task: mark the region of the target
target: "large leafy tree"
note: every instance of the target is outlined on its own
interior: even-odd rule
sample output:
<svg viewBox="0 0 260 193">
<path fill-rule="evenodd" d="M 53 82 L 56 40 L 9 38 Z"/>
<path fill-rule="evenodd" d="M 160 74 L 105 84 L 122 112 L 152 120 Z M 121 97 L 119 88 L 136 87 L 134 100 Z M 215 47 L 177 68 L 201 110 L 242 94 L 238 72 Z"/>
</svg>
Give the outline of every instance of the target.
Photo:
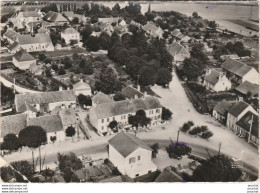
<svg viewBox="0 0 260 193">
<path fill-rule="evenodd" d="M 242 173 L 241 172 L 238 168 L 232 168 L 232 164 L 228 157 L 227 157 L 223 155 L 217 155 L 209 159 L 204 163 L 196 168 L 194 172 L 192 177 L 194 181 L 203 182 L 233 182 L 238 180 Z"/>
<path fill-rule="evenodd" d="M 165 86 L 165 85 L 170 83 L 172 79 L 172 75 L 170 71 L 166 68 L 160 68 L 157 73 L 157 82 L 155 82 L 159 85 Z"/>
<path fill-rule="evenodd" d="M 74 127 L 72 126 L 70 126 L 66 129 L 65 133 L 66 131 L 66 136 L 69 137 L 73 137 L 74 136 L 76 132 Z"/>
<path fill-rule="evenodd" d="M 47 142 L 47 138 L 45 130 L 42 127 L 38 126 L 27 126 L 26 128 L 22 129 L 19 133 L 18 138 L 21 144 L 22 145 L 27 146 L 31 148 L 36 148 L 42 145 L 42 144 Z"/>
<path fill-rule="evenodd" d="M 10 151 L 10 152 L 14 150 L 18 150 L 21 146 L 21 145 L 16 135 L 12 133 L 11 133 L 9 134 L 8 134 L 4 137 L 2 145 L 2 148 Z"/>
<path fill-rule="evenodd" d="M 172 117 L 172 112 L 168 109 L 164 107 L 162 109 L 162 120 L 170 120 Z"/>
<path fill-rule="evenodd" d="M 146 67 L 143 67 L 141 68 L 139 73 L 140 75 L 140 84 L 145 85 L 143 86 L 153 85 L 155 84 L 157 79 L 157 75 L 155 71 L 153 71 L 155 70 L 151 68 L 144 66 Z"/>
<path fill-rule="evenodd" d="M 129 119 L 129 123 L 134 127 L 142 126 L 143 128 L 143 126 L 147 126 L 149 123 L 150 125 L 151 119 L 146 117 L 146 114 L 144 110 L 138 110 L 134 116 L 130 116 Z"/>
</svg>

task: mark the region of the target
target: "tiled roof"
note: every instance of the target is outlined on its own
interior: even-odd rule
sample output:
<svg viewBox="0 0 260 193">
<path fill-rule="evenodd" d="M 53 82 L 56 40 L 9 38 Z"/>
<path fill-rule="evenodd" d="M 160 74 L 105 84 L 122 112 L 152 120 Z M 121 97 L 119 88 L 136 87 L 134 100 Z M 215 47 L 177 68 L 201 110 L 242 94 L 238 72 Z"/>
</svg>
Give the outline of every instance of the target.
<svg viewBox="0 0 260 193">
<path fill-rule="evenodd" d="M 205 77 L 205 81 L 209 82 L 210 84 L 215 85 L 218 83 L 219 79 L 220 76 L 223 75 L 222 73 L 214 69 L 211 69 L 211 70 L 210 74 L 206 75 Z"/>
<path fill-rule="evenodd" d="M 161 34 L 163 34 L 163 30 L 159 27 L 156 26 L 152 23 L 147 23 L 147 24 L 143 26 L 143 30 L 149 33 L 153 36 L 163 35 Z"/>
<path fill-rule="evenodd" d="M 21 35 L 11 29 L 9 29 L 4 33 L 4 37 L 5 36 L 13 41 L 16 41 L 17 37 Z"/>
<path fill-rule="evenodd" d="M 143 99 L 141 98 L 133 99 L 130 101 L 129 99 L 120 101 L 114 101 L 114 102 L 98 104 L 95 108 L 95 112 L 98 119 L 103 118 L 111 117 L 119 115 L 127 114 L 131 113 L 135 113 L 139 110 L 147 110 L 151 109 L 162 108 L 158 99 L 152 96 L 148 96 Z"/>
<path fill-rule="evenodd" d="M 63 128 L 61 120 L 59 116 L 60 115 L 49 115 L 47 116 L 42 116 L 34 118 L 28 119 L 27 125 L 29 126 L 33 125 L 35 126 L 39 126 L 43 128 L 46 132 L 47 133 L 51 132 L 55 132 L 63 130 Z"/>
<path fill-rule="evenodd" d="M 176 42 L 173 42 L 173 43 L 169 45 L 168 50 L 169 53 L 174 57 L 176 55 L 180 54 L 184 54 L 188 55 L 190 54 L 186 49 L 185 47 L 180 44 Z"/>
<path fill-rule="evenodd" d="M 0 117 L 1 121 L 1 137 L 3 137 L 9 133 L 14 133 L 12 134 L 18 135 L 20 131 L 26 127 L 26 114 L 16 114 L 18 115 L 13 115 Z"/>
<path fill-rule="evenodd" d="M 49 33 L 49 31 L 48 30 L 44 28 L 40 28 L 39 30 L 38 28 L 38 33 L 47 33 L 45 32 Z"/>
<path fill-rule="evenodd" d="M 58 102 L 65 101 L 76 101 L 76 97 L 74 91 L 72 90 L 65 90 L 63 91 L 54 91 L 50 92 L 32 93 L 16 94 L 15 97 L 15 104 L 18 109 L 18 112 L 20 112 L 19 110 L 22 105 L 25 104 L 32 104 L 30 105 L 39 104 L 45 104 Z"/>
<path fill-rule="evenodd" d="M 110 17 L 112 18 L 98 18 L 98 22 L 103 23 L 108 23 L 112 24 L 113 23 L 117 23 L 119 20 L 119 18 L 114 18 Z"/>
<path fill-rule="evenodd" d="M 214 107 L 214 111 L 215 110 L 220 114 L 224 116 L 225 116 L 227 112 L 230 108 L 232 105 L 233 104 L 225 100 L 221 100 L 223 101 L 217 103 Z"/>
<path fill-rule="evenodd" d="M 66 34 L 79 34 L 79 32 L 73 28 L 67 28 L 61 33 Z"/>
<path fill-rule="evenodd" d="M 245 95 L 249 92 L 253 95 L 252 96 L 258 95 L 259 93 L 259 85 L 251 83 L 251 82 L 246 81 L 242 83 L 237 87 L 234 89 L 241 93 Z"/>
<path fill-rule="evenodd" d="M 16 42 L 14 42 L 8 47 L 8 51 L 9 49 L 10 51 L 16 48 L 17 47 L 19 47 L 19 43 L 15 41 Z"/>
<path fill-rule="evenodd" d="M 136 94 L 138 98 L 142 97 L 143 95 L 144 94 L 131 86 L 128 86 L 122 90 L 121 93 L 122 94 L 127 98 L 130 99 L 135 97 Z"/>
<path fill-rule="evenodd" d="M 84 89 L 87 90 L 91 90 L 91 86 L 90 88 L 89 84 L 86 83 L 81 80 L 82 81 L 80 81 L 77 83 L 73 85 L 73 89 L 76 90 L 80 90 Z"/>
<path fill-rule="evenodd" d="M 258 116 L 257 116 L 254 114 L 250 112 L 247 112 L 236 124 L 244 129 L 249 132 L 250 130 L 250 126 L 251 126 L 250 122 L 252 119 L 253 116 L 252 128 L 251 129 L 252 135 L 257 136 L 255 137 L 259 138 L 259 127 Z"/>
<path fill-rule="evenodd" d="M 21 50 L 14 54 L 13 56 L 18 62 L 29 61 L 36 60 L 34 57 L 29 54 L 26 50 L 22 49 Z"/>
<path fill-rule="evenodd" d="M 18 36 L 18 40 L 17 40 L 20 45 L 33 44 L 51 43 L 52 43 L 51 39 L 49 34 L 36 34 L 35 37 L 33 37 L 30 35 L 22 35 Z"/>
<path fill-rule="evenodd" d="M 185 37 L 186 36 L 182 34 L 179 29 L 175 29 L 172 33 L 171 31 L 171 35 L 179 39 L 181 39 Z"/>
<path fill-rule="evenodd" d="M 238 116 L 250 105 L 248 104 L 247 103 L 243 101 L 240 101 L 236 103 L 228 110 L 229 113 L 237 117 Z"/>
<path fill-rule="evenodd" d="M 53 22 L 68 22 L 68 20 L 59 13 L 50 11 L 42 18 L 45 20 Z"/>
<path fill-rule="evenodd" d="M 236 76 L 242 77 L 248 73 L 248 72 L 253 68 L 243 63 L 233 59 L 230 58 L 228 59 L 220 66 L 224 69 L 232 73 L 238 75 Z"/>
<path fill-rule="evenodd" d="M 113 102 L 113 99 L 112 99 L 107 95 L 101 92 L 98 93 L 94 96 L 92 98 L 92 102 L 99 104 Z"/>
<path fill-rule="evenodd" d="M 108 143 L 114 147 L 123 157 L 126 157 L 137 149 L 140 148 L 146 149 L 151 151 L 151 148 L 139 139 L 133 135 L 131 134 L 125 133 L 122 131 L 108 141 Z"/>
<path fill-rule="evenodd" d="M 74 125 L 76 123 L 77 119 L 75 110 L 71 109 L 62 109 L 59 111 L 59 115 L 61 119 L 63 127 L 64 126 Z"/>
<path fill-rule="evenodd" d="M 180 176 L 173 171 L 172 171 L 170 167 L 168 167 L 164 169 L 160 175 L 156 178 L 155 182 L 181 182 L 183 181 L 181 176 Z"/>
<path fill-rule="evenodd" d="M 37 12 L 33 11 L 27 11 L 23 12 L 19 12 L 18 16 L 16 17 L 21 17 L 19 16 L 24 17 L 41 17 Z"/>
</svg>

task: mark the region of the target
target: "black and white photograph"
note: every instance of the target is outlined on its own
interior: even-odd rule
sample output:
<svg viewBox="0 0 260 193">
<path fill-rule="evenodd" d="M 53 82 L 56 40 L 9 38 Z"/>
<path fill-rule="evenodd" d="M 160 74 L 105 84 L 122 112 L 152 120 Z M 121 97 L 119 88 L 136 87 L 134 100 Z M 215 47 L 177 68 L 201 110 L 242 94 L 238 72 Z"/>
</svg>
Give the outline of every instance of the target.
<svg viewBox="0 0 260 193">
<path fill-rule="evenodd" d="M 2 184 L 31 183 L 78 183 L 155 183 L 167 182 L 172 184 L 179 183 L 218 182 L 259 183 L 259 14 L 258 1 L 140 1 L 134 2 L 124 1 L 1 1 L 1 67 L 0 74 L 1 90 L 0 127 L 1 135 L 0 180 Z"/>
</svg>

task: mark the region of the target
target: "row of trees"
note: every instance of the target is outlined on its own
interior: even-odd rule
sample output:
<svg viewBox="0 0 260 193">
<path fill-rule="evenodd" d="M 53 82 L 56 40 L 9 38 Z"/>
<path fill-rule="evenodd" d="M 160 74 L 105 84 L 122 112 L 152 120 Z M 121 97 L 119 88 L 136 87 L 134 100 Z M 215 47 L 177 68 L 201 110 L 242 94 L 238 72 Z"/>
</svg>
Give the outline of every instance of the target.
<svg viewBox="0 0 260 193">
<path fill-rule="evenodd" d="M 180 132 L 181 131 L 185 133 L 187 132 L 191 135 L 195 136 L 199 136 L 204 139 L 205 139 L 209 140 L 208 139 L 213 136 L 213 133 L 210 131 L 209 130 L 207 126 L 197 126 L 191 129 L 192 126 L 194 126 L 194 123 L 190 121 L 189 122 L 182 124 L 184 125 L 180 128 Z"/>
</svg>

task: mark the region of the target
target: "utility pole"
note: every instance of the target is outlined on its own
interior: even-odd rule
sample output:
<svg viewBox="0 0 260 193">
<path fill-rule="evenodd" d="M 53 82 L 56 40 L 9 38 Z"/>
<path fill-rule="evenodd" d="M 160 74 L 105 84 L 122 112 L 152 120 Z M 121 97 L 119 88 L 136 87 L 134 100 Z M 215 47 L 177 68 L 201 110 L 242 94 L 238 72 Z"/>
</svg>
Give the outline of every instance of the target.
<svg viewBox="0 0 260 193">
<path fill-rule="evenodd" d="M 41 154 L 40 145 L 39 148 L 39 155 L 40 167 L 40 173 L 41 171 Z"/>
<path fill-rule="evenodd" d="M 33 168 L 33 172 L 35 172 L 34 157 L 34 152 L 32 150 L 32 158 Z"/>
<path fill-rule="evenodd" d="M 177 137 L 177 144 L 178 146 L 179 136 L 180 130 L 178 130 Z"/>
<path fill-rule="evenodd" d="M 252 114 L 251 120 L 249 122 L 250 126 L 248 140 L 248 144 L 250 141 L 252 129 L 253 120 L 253 116 Z"/>
<path fill-rule="evenodd" d="M 220 141 L 219 148 L 218 155 L 220 155 L 221 143 Z"/>
</svg>

